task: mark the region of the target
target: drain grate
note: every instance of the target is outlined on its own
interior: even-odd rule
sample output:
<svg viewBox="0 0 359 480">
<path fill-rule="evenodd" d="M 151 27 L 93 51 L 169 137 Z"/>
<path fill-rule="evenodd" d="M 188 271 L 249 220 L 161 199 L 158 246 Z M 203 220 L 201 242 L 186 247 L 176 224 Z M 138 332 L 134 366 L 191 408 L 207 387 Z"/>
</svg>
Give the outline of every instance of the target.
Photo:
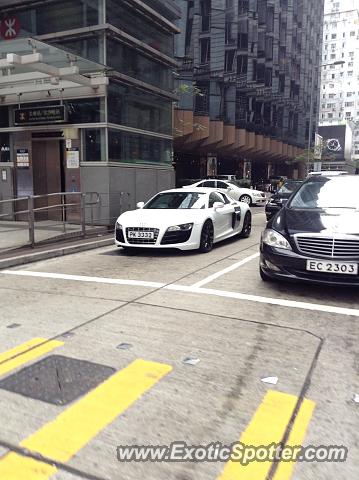
<svg viewBox="0 0 359 480">
<path fill-rule="evenodd" d="M 57 405 L 65 405 L 73 401 L 86 393 L 101 383 L 114 373 L 115 369 L 107 366 L 86 361 L 71 358 L 59 355 L 51 355 L 44 359 L 20 370 L 20 371 L 0 381 L 0 388 L 15 393 L 31 398 Z"/>
</svg>

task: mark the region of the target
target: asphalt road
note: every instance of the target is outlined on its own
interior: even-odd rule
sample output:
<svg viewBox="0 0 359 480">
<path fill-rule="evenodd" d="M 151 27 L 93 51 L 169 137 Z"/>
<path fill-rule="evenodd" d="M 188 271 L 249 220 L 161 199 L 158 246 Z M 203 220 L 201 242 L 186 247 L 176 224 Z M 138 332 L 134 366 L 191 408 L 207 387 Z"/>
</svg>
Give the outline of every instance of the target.
<svg viewBox="0 0 359 480">
<path fill-rule="evenodd" d="M 121 249 L 109 247 L 32 264 L 28 266 L 0 272 L 0 409 L 1 413 L 0 448 L 0 480 L 77 480 L 81 479 L 212 480 L 356 479 L 359 460 L 359 404 L 353 401 L 353 395 L 359 392 L 359 296 L 356 290 L 261 282 L 258 272 L 258 250 L 260 233 L 266 223 L 262 209 L 256 208 L 251 238 L 220 243 L 211 253 L 142 251 L 133 256 L 125 256 Z M 247 467 L 238 462 L 124 462 L 117 459 L 116 446 L 135 445 L 169 445 L 173 442 L 184 442 L 188 445 L 206 445 L 216 442 L 226 445 L 239 441 L 253 446 L 284 442 L 289 445 L 345 446 L 349 451 L 345 462 L 251 462 Z M 265 377 L 278 377 L 276 385 L 263 382 Z M 183 361 L 192 358 L 194 366 Z"/>
</svg>

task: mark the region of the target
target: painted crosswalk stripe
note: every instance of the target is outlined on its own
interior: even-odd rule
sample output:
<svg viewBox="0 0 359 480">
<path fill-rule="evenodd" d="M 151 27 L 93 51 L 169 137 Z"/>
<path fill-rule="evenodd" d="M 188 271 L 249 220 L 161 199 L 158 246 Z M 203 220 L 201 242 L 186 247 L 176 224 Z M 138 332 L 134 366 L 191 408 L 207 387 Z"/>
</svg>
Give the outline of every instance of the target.
<svg viewBox="0 0 359 480">
<path fill-rule="evenodd" d="M 3 375 L 23 365 L 28 362 L 48 353 L 58 347 L 62 346 L 64 342 L 53 340 L 48 341 L 44 338 L 34 338 L 5 352 L 0 353 L 0 375 Z"/>
<path fill-rule="evenodd" d="M 255 446 L 263 446 L 280 443 L 283 438 L 288 424 L 294 411 L 298 398 L 295 396 L 280 392 L 269 390 L 251 420 L 248 426 L 240 438 L 240 442 L 246 445 Z M 262 462 L 252 462 L 244 466 L 240 462 L 228 461 L 222 473 L 217 480 L 265 480 L 272 465 L 270 461 Z M 299 413 L 300 417 L 299 421 L 305 422 L 301 425 L 296 421 L 293 428 L 292 438 L 296 440 L 303 440 L 305 432 L 310 420 L 314 403 L 308 400 L 303 410 L 301 408 Z M 291 469 L 284 469 L 282 475 L 275 480 L 290 479 Z"/>
<path fill-rule="evenodd" d="M 122 370 L 116 373 L 77 402 L 65 410 L 53 421 L 47 424 L 25 440 L 19 446 L 59 463 L 65 463 L 69 460 L 104 428 L 128 408 L 172 369 L 169 365 L 138 359 Z M 0 480 L 46 480 L 58 470 L 55 466 L 11 452 L 0 460 Z"/>
</svg>

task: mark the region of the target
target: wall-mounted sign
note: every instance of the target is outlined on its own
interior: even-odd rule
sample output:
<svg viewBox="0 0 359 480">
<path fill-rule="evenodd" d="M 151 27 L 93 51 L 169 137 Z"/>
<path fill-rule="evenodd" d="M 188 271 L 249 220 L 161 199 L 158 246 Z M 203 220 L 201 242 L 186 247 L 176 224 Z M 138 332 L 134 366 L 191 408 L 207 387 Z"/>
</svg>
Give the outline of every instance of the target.
<svg viewBox="0 0 359 480">
<path fill-rule="evenodd" d="M 28 149 L 17 149 L 16 154 L 16 160 L 17 168 L 27 168 L 27 170 L 30 166 L 29 158 L 29 154 Z"/>
<path fill-rule="evenodd" d="M 1 175 L 2 181 L 6 182 L 7 180 L 7 170 L 3 169 L 1 173 Z"/>
<path fill-rule="evenodd" d="M 67 118 L 65 106 L 61 105 L 54 106 L 47 106 L 31 108 L 22 108 L 14 110 L 14 124 L 18 126 L 27 125 L 47 124 L 62 123 L 66 122 Z"/>
<path fill-rule="evenodd" d="M 66 151 L 67 169 L 72 169 L 79 168 L 80 164 L 79 153 L 79 148 L 67 148 Z"/>
<path fill-rule="evenodd" d="M 11 40 L 16 38 L 20 32 L 21 29 L 20 22 L 17 16 L 10 16 L 3 18 L 0 22 L 0 35 L 2 39 L 7 40 Z"/>
</svg>

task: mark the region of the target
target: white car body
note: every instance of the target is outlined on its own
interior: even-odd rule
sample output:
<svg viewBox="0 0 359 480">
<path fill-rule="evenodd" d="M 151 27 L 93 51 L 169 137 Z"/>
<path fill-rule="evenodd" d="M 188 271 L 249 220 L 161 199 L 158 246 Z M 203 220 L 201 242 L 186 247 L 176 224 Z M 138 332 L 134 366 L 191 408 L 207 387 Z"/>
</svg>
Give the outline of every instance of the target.
<svg viewBox="0 0 359 480">
<path fill-rule="evenodd" d="M 264 192 L 252 189 L 244 188 L 240 187 L 233 183 L 225 180 L 211 179 L 207 179 L 188 186 L 184 186 L 185 189 L 196 187 L 212 188 L 220 191 L 230 196 L 235 200 L 240 201 L 243 199 L 249 199 L 250 197 L 250 202 L 248 200 L 248 204 L 259 205 L 265 205 L 266 201 L 266 195 Z"/>
<path fill-rule="evenodd" d="M 176 248 L 182 250 L 200 249 L 202 229 L 206 221 L 210 220 L 213 225 L 213 244 L 242 233 L 245 215 L 251 210 L 247 204 L 235 201 L 226 195 L 212 189 L 198 188 L 193 188 L 188 191 L 181 188 L 161 192 L 149 200 L 143 207 L 136 210 L 128 211 L 119 216 L 116 223 L 115 236 L 115 245 L 123 247 L 150 248 Z M 146 208 L 153 200 L 158 201 L 156 197 L 169 193 L 183 193 L 200 194 L 200 200 L 194 204 L 193 208 Z M 210 207 L 214 199 L 213 194 L 218 195 L 227 202 L 220 208 Z M 193 224 L 192 229 L 168 233 L 169 227 L 185 226 L 187 224 Z M 154 238 L 129 238 L 133 235 L 145 236 L 152 232 Z M 178 241 L 188 236 L 184 241 Z"/>
</svg>

